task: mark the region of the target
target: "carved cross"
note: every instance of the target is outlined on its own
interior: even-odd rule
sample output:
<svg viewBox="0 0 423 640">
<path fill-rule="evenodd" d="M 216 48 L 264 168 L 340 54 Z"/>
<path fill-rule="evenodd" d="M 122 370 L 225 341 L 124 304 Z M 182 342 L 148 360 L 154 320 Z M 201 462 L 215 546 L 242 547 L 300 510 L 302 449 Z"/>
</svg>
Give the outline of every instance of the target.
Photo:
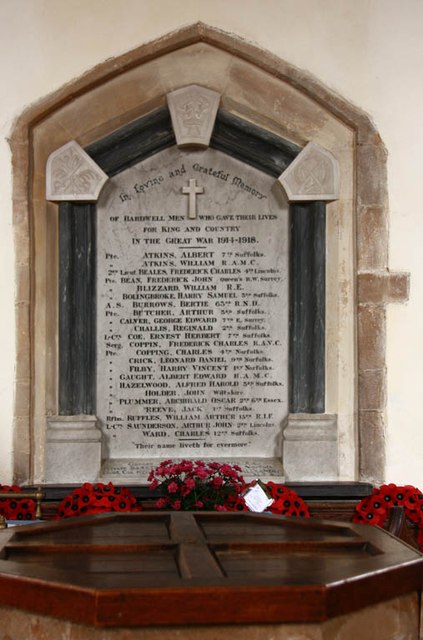
<svg viewBox="0 0 423 640">
<path fill-rule="evenodd" d="M 189 179 L 189 186 L 182 187 L 182 193 L 189 196 L 188 211 L 188 219 L 196 219 L 197 215 L 196 208 L 196 195 L 204 193 L 204 188 L 196 186 L 196 179 Z"/>
</svg>

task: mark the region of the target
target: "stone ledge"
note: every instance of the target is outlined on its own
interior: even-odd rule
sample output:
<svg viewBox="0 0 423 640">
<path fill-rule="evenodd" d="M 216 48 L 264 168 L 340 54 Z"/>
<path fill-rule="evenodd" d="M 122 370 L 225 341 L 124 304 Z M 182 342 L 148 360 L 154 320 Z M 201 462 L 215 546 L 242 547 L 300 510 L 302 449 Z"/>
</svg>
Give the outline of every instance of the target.
<svg viewBox="0 0 423 640">
<path fill-rule="evenodd" d="M 103 461 L 99 481 L 104 482 L 123 483 L 127 486 L 138 485 L 141 483 L 149 484 L 148 478 L 151 470 L 157 467 L 162 458 L 125 458 L 108 458 Z M 243 478 L 248 482 L 253 480 L 259 478 L 263 481 L 284 482 L 285 479 L 281 460 L 277 457 L 271 458 L 219 457 L 218 462 L 233 465 L 239 465 L 242 469 Z M 180 462 L 183 458 L 177 458 L 173 457 L 173 462 Z M 213 460 L 213 457 L 207 460 Z"/>
<path fill-rule="evenodd" d="M 383 206 L 375 205 L 368 206 L 362 205 L 357 208 L 357 250 L 358 267 L 359 271 L 387 270 L 388 265 L 388 215 L 387 208 Z"/>
<path fill-rule="evenodd" d="M 360 411 L 383 411 L 386 405 L 386 373 L 385 369 L 374 369 L 372 370 L 363 370 L 359 372 L 359 389 Z"/>
<path fill-rule="evenodd" d="M 386 308 L 381 305 L 358 305 L 358 342 L 360 346 L 358 357 L 358 366 L 360 371 L 375 369 L 385 369 L 385 363 L 386 323 Z"/>
<path fill-rule="evenodd" d="M 410 274 L 405 272 L 366 272 L 358 274 L 358 302 L 364 304 L 377 304 L 400 303 L 408 301 L 410 288 Z"/>
<path fill-rule="evenodd" d="M 387 206 L 388 201 L 387 190 L 386 165 L 387 151 L 382 143 L 368 144 L 357 145 L 357 181 L 358 185 L 357 194 L 357 201 L 359 205 L 371 206 L 372 205 Z"/>
<path fill-rule="evenodd" d="M 360 478 L 377 485 L 384 481 L 385 458 L 385 417 L 383 411 L 361 411 L 359 414 L 359 474 Z"/>
</svg>

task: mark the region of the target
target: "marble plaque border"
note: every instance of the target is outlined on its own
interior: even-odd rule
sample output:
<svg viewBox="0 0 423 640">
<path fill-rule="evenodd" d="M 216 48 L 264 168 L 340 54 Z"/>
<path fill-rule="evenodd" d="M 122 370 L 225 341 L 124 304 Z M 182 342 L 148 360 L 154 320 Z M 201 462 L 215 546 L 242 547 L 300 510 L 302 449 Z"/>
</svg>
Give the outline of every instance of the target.
<svg viewBox="0 0 423 640">
<path fill-rule="evenodd" d="M 95 414 L 96 341 L 95 328 L 96 301 L 95 278 L 95 205 L 82 205 L 73 201 L 59 204 L 59 235 L 60 257 L 59 297 L 60 303 L 59 342 L 59 415 Z M 306 202 L 290 204 L 290 324 L 289 347 L 290 413 L 322 413 L 325 409 L 325 202 Z M 85 151 L 110 177 L 157 153 L 176 144 L 169 112 L 167 106 L 139 119 L 86 147 Z M 278 177 L 301 151 L 300 147 L 223 110 L 219 110 L 210 146 L 248 164 L 269 175 Z"/>
</svg>

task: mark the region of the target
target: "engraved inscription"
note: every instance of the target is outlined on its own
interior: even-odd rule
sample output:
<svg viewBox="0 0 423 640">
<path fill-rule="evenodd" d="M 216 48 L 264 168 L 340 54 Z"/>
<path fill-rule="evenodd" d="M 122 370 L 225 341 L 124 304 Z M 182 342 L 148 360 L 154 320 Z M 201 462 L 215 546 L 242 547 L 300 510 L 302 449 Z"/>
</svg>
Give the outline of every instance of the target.
<svg viewBox="0 0 423 640">
<path fill-rule="evenodd" d="M 98 413 L 106 440 L 109 459 L 132 459 L 174 457 L 253 457 L 270 458 L 280 455 L 280 426 L 287 414 L 288 278 L 288 208 L 272 178 L 214 150 L 182 152 L 174 147 L 111 179 L 102 193 L 98 208 L 98 306 L 97 333 L 98 372 L 97 391 Z M 196 219 L 186 218 L 186 199 L 180 196 L 187 183 L 195 187 L 198 178 L 205 187 Z"/>
</svg>

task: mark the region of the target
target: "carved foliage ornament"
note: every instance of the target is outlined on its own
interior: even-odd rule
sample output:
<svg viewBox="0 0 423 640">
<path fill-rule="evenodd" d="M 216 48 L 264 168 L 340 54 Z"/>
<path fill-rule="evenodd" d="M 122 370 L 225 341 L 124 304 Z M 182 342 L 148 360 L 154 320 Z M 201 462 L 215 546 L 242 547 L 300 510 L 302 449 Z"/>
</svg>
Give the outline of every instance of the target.
<svg viewBox="0 0 423 640">
<path fill-rule="evenodd" d="M 102 170 L 80 146 L 77 142 L 71 141 L 53 152 L 48 158 L 46 170 L 46 196 L 48 200 L 57 201 L 84 201 L 93 202 L 97 200 L 101 190 L 108 178 Z"/>
<path fill-rule="evenodd" d="M 220 100 L 220 94 L 216 92 L 197 85 L 191 85 L 171 92 L 167 95 L 167 99 L 177 144 L 179 147 L 193 145 L 193 146 L 208 147 L 213 129 Z"/>
<path fill-rule="evenodd" d="M 337 161 L 331 153 L 322 147 L 314 143 L 310 142 L 281 175 L 278 179 L 283 186 L 290 201 L 334 200 L 339 197 L 339 166 Z"/>
</svg>

